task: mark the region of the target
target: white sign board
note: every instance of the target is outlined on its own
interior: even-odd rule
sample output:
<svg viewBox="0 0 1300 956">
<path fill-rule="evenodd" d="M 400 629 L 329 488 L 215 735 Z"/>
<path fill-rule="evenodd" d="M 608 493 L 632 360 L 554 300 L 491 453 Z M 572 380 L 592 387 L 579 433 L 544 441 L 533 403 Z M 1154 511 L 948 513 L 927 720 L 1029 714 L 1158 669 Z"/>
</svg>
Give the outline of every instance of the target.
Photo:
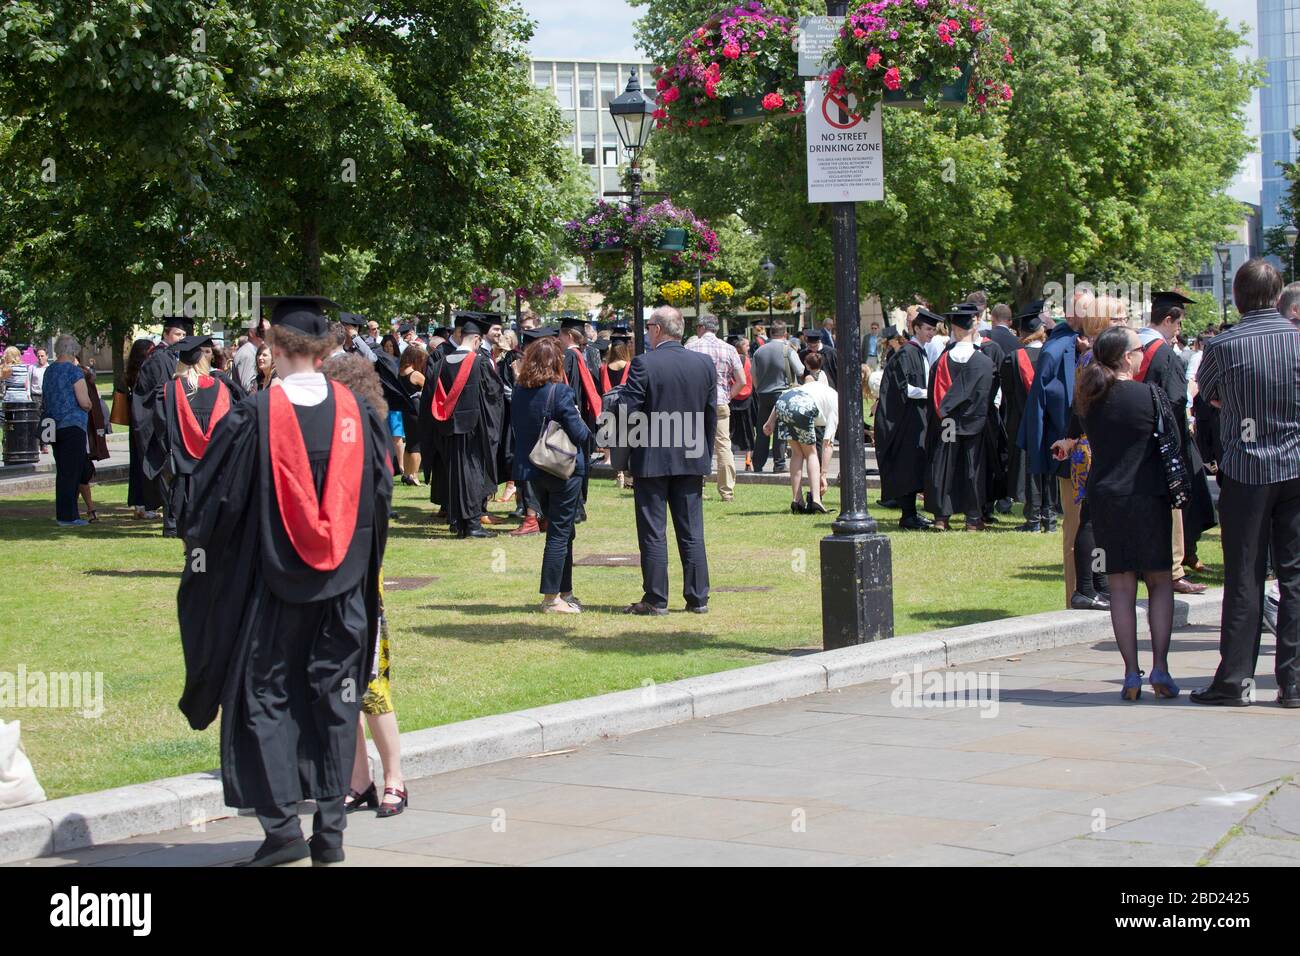
<svg viewBox="0 0 1300 956">
<path fill-rule="evenodd" d="M 796 46 L 798 57 L 798 74 L 802 77 L 818 77 L 826 74 L 832 67 L 824 61 L 838 35 L 845 18 L 828 16 L 805 16 L 799 18 Z"/>
<path fill-rule="evenodd" d="M 823 80 L 805 83 L 806 135 L 808 198 L 809 203 L 837 202 L 882 201 L 884 197 L 881 103 L 876 101 L 867 116 L 856 115 L 857 100 L 850 95 L 845 101 L 827 95 Z"/>
</svg>

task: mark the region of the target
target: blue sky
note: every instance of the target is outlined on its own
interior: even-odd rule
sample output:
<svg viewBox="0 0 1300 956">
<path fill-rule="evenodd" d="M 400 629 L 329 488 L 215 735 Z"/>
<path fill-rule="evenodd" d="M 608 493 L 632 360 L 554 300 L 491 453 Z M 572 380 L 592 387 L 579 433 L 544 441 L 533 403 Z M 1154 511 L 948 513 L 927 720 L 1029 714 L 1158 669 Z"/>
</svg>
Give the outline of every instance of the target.
<svg viewBox="0 0 1300 956">
<path fill-rule="evenodd" d="M 626 59 L 638 56 L 633 36 L 633 21 L 644 13 L 644 7 L 634 9 L 624 0 L 523 0 L 524 9 L 537 23 L 537 31 L 530 46 L 533 55 L 542 58 L 578 57 L 591 58 Z M 1256 0 L 1208 0 L 1208 5 L 1235 24 L 1244 21 L 1250 28 L 1251 47 L 1243 47 L 1239 53 L 1244 57 L 1256 56 L 1254 29 L 1256 18 Z M 1259 202 L 1259 157 L 1257 152 L 1248 158 L 1230 191 L 1235 197 L 1252 202 Z M 1251 133 L 1256 135 L 1258 127 L 1258 98 L 1257 94 L 1248 112 Z"/>
</svg>

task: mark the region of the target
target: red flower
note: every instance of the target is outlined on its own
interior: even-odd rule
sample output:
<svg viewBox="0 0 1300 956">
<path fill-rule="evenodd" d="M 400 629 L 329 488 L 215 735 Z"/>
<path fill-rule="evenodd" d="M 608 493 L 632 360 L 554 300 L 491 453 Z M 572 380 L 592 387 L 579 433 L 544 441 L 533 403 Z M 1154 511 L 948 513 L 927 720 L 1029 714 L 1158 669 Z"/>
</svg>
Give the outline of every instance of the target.
<svg viewBox="0 0 1300 956">
<path fill-rule="evenodd" d="M 652 117 L 657 120 L 663 120 L 667 118 L 667 111 L 661 107 L 655 109 L 652 114 Z"/>
<path fill-rule="evenodd" d="M 828 76 L 828 88 L 832 91 L 837 91 L 842 87 L 845 70 L 844 66 L 837 66 Z"/>
<path fill-rule="evenodd" d="M 1014 62 L 1013 56 L 1010 50 L 1005 50 L 1003 58 L 1004 62 L 1010 64 Z"/>
<path fill-rule="evenodd" d="M 656 83 L 656 89 L 661 92 L 669 86 L 670 82 L 666 77 L 660 77 Z"/>
<path fill-rule="evenodd" d="M 884 84 L 888 90 L 896 90 L 900 87 L 901 83 L 898 67 L 891 67 L 886 72 L 883 79 Z"/>
<path fill-rule="evenodd" d="M 781 108 L 784 104 L 784 100 L 780 93 L 773 92 L 765 95 L 762 101 L 762 106 L 765 110 L 772 111 Z"/>
<path fill-rule="evenodd" d="M 873 49 L 869 53 L 866 59 L 866 67 L 869 69 L 876 69 L 881 61 L 881 56 L 878 51 Z"/>
<path fill-rule="evenodd" d="M 1001 98 L 1005 101 L 1010 101 L 1012 98 L 1012 88 L 1008 85 L 1003 85 L 1001 92 Z"/>
<path fill-rule="evenodd" d="M 738 58 L 741 51 L 739 46 L 734 43 L 728 43 L 722 50 L 722 54 L 726 57 L 733 60 Z"/>
<path fill-rule="evenodd" d="M 855 28 L 853 32 L 854 37 L 859 39 L 863 38 L 866 34 L 866 32 L 860 28 Z"/>
<path fill-rule="evenodd" d="M 707 98 L 712 99 L 716 98 L 716 92 L 717 80 L 710 79 L 705 81 L 705 93 Z"/>
<path fill-rule="evenodd" d="M 663 103 L 670 103 L 676 101 L 680 96 L 680 90 L 676 87 L 669 87 L 662 92 L 660 98 Z"/>
</svg>

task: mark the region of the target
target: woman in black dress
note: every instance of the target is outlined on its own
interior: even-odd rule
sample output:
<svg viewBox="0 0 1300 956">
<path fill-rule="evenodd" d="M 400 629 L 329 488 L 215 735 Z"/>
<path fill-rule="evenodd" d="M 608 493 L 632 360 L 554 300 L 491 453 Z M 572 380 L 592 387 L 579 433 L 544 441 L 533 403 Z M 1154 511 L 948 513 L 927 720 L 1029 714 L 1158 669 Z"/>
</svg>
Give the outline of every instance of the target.
<svg viewBox="0 0 1300 956">
<path fill-rule="evenodd" d="M 730 432 L 733 448 L 745 453 L 746 471 L 752 471 L 752 453 L 756 443 L 756 401 L 754 395 L 752 374 L 748 340 L 742 335 L 728 336 L 727 342 L 735 347 L 739 355 L 745 376 L 745 385 L 730 401 Z"/>
<path fill-rule="evenodd" d="M 1135 331 L 1125 326 L 1110 326 L 1094 342 L 1092 361 L 1081 371 L 1075 394 L 1076 411 L 1091 446 L 1092 462 L 1088 475 L 1087 494 L 1097 551 L 1109 580 L 1111 622 L 1126 669 L 1122 697 L 1128 701 L 1140 698 L 1143 675 L 1137 664 L 1136 597 L 1139 574 L 1147 584 L 1153 663 L 1149 684 L 1157 697 L 1175 698 L 1180 690 L 1169 674 L 1167 661 L 1173 621 L 1172 542 L 1171 507 L 1157 440 L 1156 402 L 1167 407 L 1168 401 L 1158 388 L 1132 380 L 1142 361 L 1142 347 Z M 1077 434 L 1054 443 L 1054 454 L 1061 461 L 1071 453 Z"/>
<path fill-rule="evenodd" d="M 404 391 L 412 395 L 417 402 L 425 384 L 425 373 L 429 354 L 418 346 L 409 346 L 401 355 L 398 376 Z M 413 437 L 405 445 L 403 459 L 401 463 L 401 481 L 404 485 L 419 486 L 421 483 L 417 477 L 421 467 L 421 455 L 418 444 Z M 404 410 L 400 412 L 404 431 L 405 436 L 418 435 L 417 416 Z"/>
</svg>

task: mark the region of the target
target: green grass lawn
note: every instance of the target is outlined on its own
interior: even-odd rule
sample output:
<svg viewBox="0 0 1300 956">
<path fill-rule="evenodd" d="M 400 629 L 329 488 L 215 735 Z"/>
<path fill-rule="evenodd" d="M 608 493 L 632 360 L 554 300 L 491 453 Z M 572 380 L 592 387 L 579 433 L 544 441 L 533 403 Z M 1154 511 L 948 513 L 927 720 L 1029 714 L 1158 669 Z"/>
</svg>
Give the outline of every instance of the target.
<svg viewBox="0 0 1300 956">
<path fill-rule="evenodd" d="M 791 516 L 786 487 L 741 485 L 733 502 L 706 501 L 705 523 L 713 592 L 707 617 L 682 613 L 679 564 L 670 541 L 671 616 L 646 619 L 617 613 L 641 595 L 638 567 L 575 567 L 575 590 L 589 610 L 580 616 L 543 616 L 535 611 L 543 537 L 451 540 L 444 525 L 432 525 L 426 489 L 398 487 L 385 569 L 386 579 L 437 578 L 416 588 L 389 590 L 394 685 L 400 726 L 408 730 L 724 670 L 783 657 L 795 649 L 821 647 L 818 540 L 829 532 L 832 516 Z M 97 720 L 55 708 L 4 709 L 0 717 L 23 720 L 22 739 L 49 796 L 55 797 L 212 768 L 218 764 L 218 731 L 192 732 L 175 706 L 184 680 L 174 604 L 182 553 L 177 542 L 161 539 L 159 524 L 135 522 L 125 507 L 126 484 L 97 487 L 101 523 L 78 531 L 55 530 L 51 494 L 0 499 L 0 516 L 6 531 L 4 630 L 0 638 L 0 670 L 103 672 L 105 711 Z M 873 506 L 873 511 L 892 538 L 896 633 L 904 634 L 1061 608 L 1060 536 L 1012 534 L 1010 520 L 984 535 L 897 533 L 896 514 Z M 579 527 L 574 555 L 636 554 L 631 492 L 600 479 L 592 482 L 587 522 Z M 1222 562 L 1217 530 L 1203 538 L 1201 557 L 1214 568 Z M 728 591 L 718 588 L 769 587 L 769 591 Z"/>
</svg>

